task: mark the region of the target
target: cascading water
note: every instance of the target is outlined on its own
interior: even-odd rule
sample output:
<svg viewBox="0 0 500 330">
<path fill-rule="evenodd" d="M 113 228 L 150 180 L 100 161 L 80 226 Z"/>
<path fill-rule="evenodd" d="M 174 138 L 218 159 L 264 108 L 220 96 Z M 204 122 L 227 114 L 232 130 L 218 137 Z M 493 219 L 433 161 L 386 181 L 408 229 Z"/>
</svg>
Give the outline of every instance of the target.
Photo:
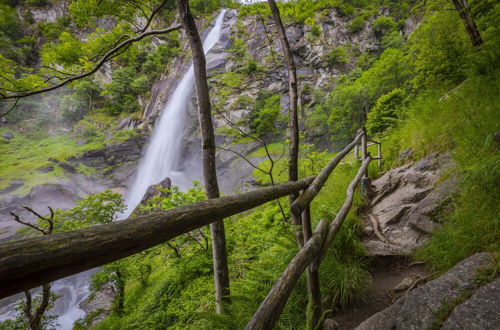
<svg viewBox="0 0 500 330">
<path fill-rule="evenodd" d="M 194 86 L 194 69 L 192 63 L 188 70 L 170 98 L 162 114 L 156 124 L 153 133 L 149 146 L 145 155 L 141 160 L 135 181 L 128 193 L 126 199 L 127 210 L 120 216 L 120 220 L 129 216 L 140 202 L 149 186 L 158 183 L 167 177 L 171 179 L 173 184 L 181 186 L 185 186 L 190 184 L 191 178 L 185 176 L 185 173 L 176 170 L 180 160 L 181 154 L 181 139 L 183 131 L 185 127 L 186 115 L 186 111 Z M 219 40 L 223 21 L 226 10 L 222 10 L 220 14 L 216 17 L 215 25 L 206 37 L 203 43 L 204 51 L 206 55 Z"/>
<path fill-rule="evenodd" d="M 182 160 L 181 150 L 182 146 L 181 141 L 186 122 L 186 112 L 194 86 L 194 71 L 192 63 L 169 99 L 162 114 L 156 124 L 146 153 L 141 160 L 135 180 L 127 194 L 126 202 L 127 210 L 122 214 L 118 215 L 119 220 L 127 218 L 141 201 L 147 189 L 150 185 L 158 183 L 167 177 L 171 178 L 173 184 L 186 188 L 191 182 L 191 178 L 181 171 L 176 171 Z M 52 287 L 55 294 L 60 296 L 56 303 L 52 313 L 59 316 L 57 320 L 57 329 L 72 329 L 74 321 L 84 316 L 84 312 L 79 307 L 80 303 L 89 295 L 89 281 L 92 270 L 59 280 L 53 283 Z M 226 10 L 222 10 L 216 18 L 215 23 L 203 42 L 205 55 L 216 45 L 220 38 L 223 23 Z M 13 317 L 14 303 L 0 309 L 0 321 Z"/>
</svg>

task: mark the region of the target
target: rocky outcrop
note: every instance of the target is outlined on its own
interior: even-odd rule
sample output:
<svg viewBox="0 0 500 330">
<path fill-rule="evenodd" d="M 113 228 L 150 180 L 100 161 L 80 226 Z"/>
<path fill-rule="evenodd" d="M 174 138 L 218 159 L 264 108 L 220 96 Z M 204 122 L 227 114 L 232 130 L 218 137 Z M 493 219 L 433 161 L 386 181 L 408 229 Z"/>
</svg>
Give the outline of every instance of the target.
<svg viewBox="0 0 500 330">
<path fill-rule="evenodd" d="M 372 182 L 371 191 L 371 208 L 368 212 L 373 221 L 377 222 L 381 233 L 388 242 L 383 242 L 378 238 L 371 235 L 364 238 L 364 243 L 371 255 L 403 255 L 412 253 L 419 247 L 426 243 L 432 231 L 439 225 L 435 220 L 433 216 L 447 204 L 456 188 L 457 180 L 454 176 L 440 183 L 439 178 L 453 163 L 449 155 L 431 154 L 414 164 L 406 165 L 389 171 L 379 178 Z"/>
<path fill-rule="evenodd" d="M 80 308 L 85 312 L 86 316 L 85 321 L 87 327 L 91 327 L 94 326 L 100 322 L 107 316 L 109 315 L 112 309 L 114 299 L 116 294 L 113 286 L 108 283 L 103 286 L 100 290 L 96 292 L 80 303 Z"/>
<path fill-rule="evenodd" d="M 54 208 L 67 209 L 72 207 L 78 199 L 82 197 L 78 192 L 78 186 L 68 183 L 61 182 L 59 183 L 44 184 L 33 187 L 28 195 L 24 196 L 9 195 L 0 202 L 0 240 L 10 238 L 22 225 L 14 221 L 11 212 L 13 212 L 20 216 L 24 221 L 34 221 L 36 216 L 29 212 L 22 207 L 23 204 L 27 205 L 38 212 L 42 214 L 48 213 L 48 206 Z"/>
<path fill-rule="evenodd" d="M 68 163 L 75 167 L 80 163 L 93 168 L 97 170 L 96 178 L 105 185 L 109 187 L 126 187 L 134 174 L 145 144 L 146 144 L 148 137 L 146 134 L 138 134 L 122 142 L 109 144 L 100 149 L 90 150 L 77 157 L 68 159 Z"/>
<path fill-rule="evenodd" d="M 413 330 L 428 329 L 432 327 L 439 328 L 440 317 L 451 307 L 468 294 L 475 291 L 474 295 L 464 303 L 454 308 L 449 320 L 445 322 L 445 328 L 450 329 L 498 329 L 494 325 L 498 325 L 498 308 L 489 316 L 470 328 L 464 324 L 470 324 L 489 309 L 485 303 L 487 299 L 492 309 L 499 306 L 500 299 L 498 280 L 489 285 L 477 290 L 477 278 L 479 270 L 492 265 L 494 261 L 492 255 L 485 253 L 478 253 L 464 260 L 440 277 L 421 286 L 400 298 L 392 305 L 384 310 L 375 314 L 356 327 L 357 330 Z M 452 326 L 459 320 L 465 322 L 456 327 Z M 487 294 L 488 290 L 495 290 L 493 294 Z M 476 314 L 480 309 L 484 310 Z"/>
<path fill-rule="evenodd" d="M 500 278 L 497 279 L 479 289 L 467 300 L 455 308 L 443 325 L 442 330 L 458 330 L 465 329 L 472 330 L 495 329 L 500 329 Z"/>
</svg>

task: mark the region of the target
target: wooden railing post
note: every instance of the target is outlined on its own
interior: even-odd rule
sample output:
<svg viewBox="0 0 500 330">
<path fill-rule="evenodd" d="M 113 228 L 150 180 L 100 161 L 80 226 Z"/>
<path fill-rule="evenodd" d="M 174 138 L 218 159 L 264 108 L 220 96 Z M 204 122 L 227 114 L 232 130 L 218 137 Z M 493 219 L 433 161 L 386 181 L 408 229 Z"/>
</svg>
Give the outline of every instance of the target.
<svg viewBox="0 0 500 330">
<path fill-rule="evenodd" d="M 367 200 L 369 197 L 369 191 L 370 181 L 368 177 L 368 169 L 366 169 L 363 174 L 363 176 L 361 180 L 361 194 L 363 199 Z M 362 162 L 363 164 L 369 155 L 367 147 L 367 137 L 366 130 L 363 126 L 362 131 L 361 143 L 362 155 Z"/>
<path fill-rule="evenodd" d="M 377 150 L 378 156 L 377 160 L 379 169 L 381 168 L 382 154 L 381 146 L 381 142 L 378 142 L 377 145 Z"/>
<path fill-rule="evenodd" d="M 320 320 L 322 312 L 321 299 L 320 285 L 318 269 L 319 267 L 317 261 L 313 261 L 307 270 L 308 297 L 307 318 L 308 329 L 314 329 Z M 302 222 L 304 238 L 304 244 L 306 244 L 312 236 L 310 205 L 308 205 L 302 213 Z"/>
</svg>

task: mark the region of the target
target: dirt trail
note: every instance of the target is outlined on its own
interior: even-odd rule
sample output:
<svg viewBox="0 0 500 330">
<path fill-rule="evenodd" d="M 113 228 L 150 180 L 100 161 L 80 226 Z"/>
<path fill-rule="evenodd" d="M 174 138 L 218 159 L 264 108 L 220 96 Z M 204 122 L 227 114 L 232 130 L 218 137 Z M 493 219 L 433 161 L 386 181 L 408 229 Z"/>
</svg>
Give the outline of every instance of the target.
<svg viewBox="0 0 500 330">
<path fill-rule="evenodd" d="M 411 260 L 405 257 L 397 256 L 374 257 L 370 269 L 373 281 L 365 296 L 354 301 L 341 310 L 331 313 L 323 329 L 332 329 L 349 330 L 354 328 L 370 316 L 386 308 L 407 291 L 405 290 L 395 291 L 395 287 L 408 277 L 414 281 L 429 275 L 422 264 L 416 264 Z"/>
</svg>

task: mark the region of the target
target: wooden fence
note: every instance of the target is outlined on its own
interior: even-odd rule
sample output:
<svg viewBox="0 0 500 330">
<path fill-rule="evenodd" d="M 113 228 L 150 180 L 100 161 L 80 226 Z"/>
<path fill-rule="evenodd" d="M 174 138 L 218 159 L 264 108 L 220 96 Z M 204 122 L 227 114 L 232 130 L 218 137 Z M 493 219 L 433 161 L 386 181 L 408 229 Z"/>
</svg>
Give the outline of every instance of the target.
<svg viewBox="0 0 500 330">
<path fill-rule="evenodd" d="M 282 311 L 290 294 L 302 273 L 307 269 L 309 300 L 312 316 L 309 322 L 312 327 L 318 324 L 322 312 L 318 269 L 323 257 L 335 238 L 352 205 L 355 190 L 360 181 L 367 176 L 367 169 L 372 159 L 381 160 L 380 142 L 371 141 L 378 145 L 378 156 L 373 158 L 368 154 L 366 133 L 362 128 L 352 142 L 334 157 L 330 161 L 317 176 L 236 195 L 208 200 L 154 214 L 96 226 L 39 237 L 24 239 L 0 244 L 0 299 L 64 277 L 109 263 L 158 245 L 178 236 L 211 223 L 213 219 L 221 219 L 250 209 L 281 197 L 302 192 L 291 206 L 292 215 L 302 220 L 302 236 L 299 251 L 281 275 L 245 329 L 269 329 L 273 327 Z M 348 187 L 346 200 L 333 221 L 321 220 L 313 233 L 310 218 L 310 204 L 319 192 L 336 166 L 354 147 L 357 161 L 359 144 L 362 152 L 361 165 L 355 177 Z"/>
</svg>

